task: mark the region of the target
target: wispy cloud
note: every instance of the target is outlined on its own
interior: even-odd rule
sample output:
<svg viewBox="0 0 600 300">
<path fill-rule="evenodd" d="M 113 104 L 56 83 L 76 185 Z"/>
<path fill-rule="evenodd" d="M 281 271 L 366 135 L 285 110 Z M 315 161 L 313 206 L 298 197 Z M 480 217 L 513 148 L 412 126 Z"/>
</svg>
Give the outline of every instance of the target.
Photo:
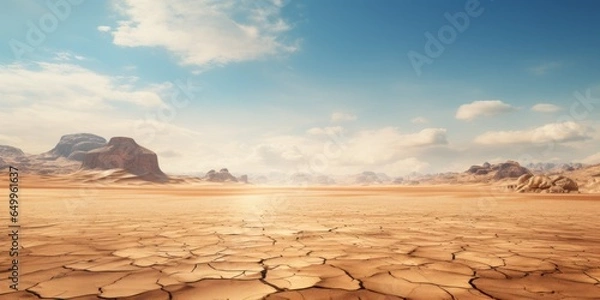
<svg viewBox="0 0 600 300">
<path fill-rule="evenodd" d="M 0 92 L 6 105 L 31 103 L 52 105 L 58 108 L 71 108 L 79 110 L 90 109 L 101 110 L 119 102 L 148 107 L 160 107 L 163 103 L 158 93 L 158 86 L 142 88 L 134 88 L 131 83 L 137 78 L 113 77 L 101 74 L 74 64 L 66 63 L 41 63 L 23 64 L 18 63 L 0 67 L 0 81 L 4 83 L 0 88 Z M 71 58 L 69 54 L 64 57 Z"/>
<path fill-rule="evenodd" d="M 324 135 L 332 135 L 339 134 L 343 132 L 344 128 L 340 126 L 335 126 L 333 127 L 326 127 L 324 128 L 314 127 L 307 130 L 307 134 L 315 136 Z"/>
<path fill-rule="evenodd" d="M 112 29 L 111 28 L 110 26 L 102 25 L 101 26 L 97 26 L 97 30 L 101 32 L 108 32 Z"/>
<path fill-rule="evenodd" d="M 425 124 L 429 123 L 429 120 L 427 118 L 421 117 L 417 117 L 415 118 L 414 118 L 410 121 L 414 124 Z"/>
<path fill-rule="evenodd" d="M 85 58 L 84 56 L 75 54 L 71 52 L 66 51 L 63 51 L 55 53 L 54 60 L 57 61 L 65 62 L 77 60 L 78 61 L 85 60 Z"/>
<path fill-rule="evenodd" d="M 456 119 L 463 120 L 472 120 L 476 118 L 484 116 L 488 116 L 488 117 L 510 112 L 514 111 L 517 109 L 510 105 L 499 100 L 485 100 L 481 101 L 475 101 L 471 103 L 461 105 L 458 109 L 455 115 Z"/>
<path fill-rule="evenodd" d="M 330 121 L 335 123 L 336 122 L 353 121 L 357 120 L 357 116 L 349 113 L 339 112 L 335 112 L 331 114 Z"/>
<path fill-rule="evenodd" d="M 575 122 L 564 122 L 562 123 L 555 123 L 547 124 L 543 126 L 527 130 L 509 131 L 490 131 L 476 137 L 474 142 L 478 144 L 496 146 L 500 145 L 521 144 L 540 144 L 552 142 L 563 143 L 586 140 L 591 138 L 590 133 L 590 128 Z"/>
<path fill-rule="evenodd" d="M 182 65 L 204 66 L 210 64 L 224 64 L 232 62 L 253 60 L 269 56 L 294 52 L 298 50 L 298 41 L 286 41 L 283 35 L 293 27 L 280 16 L 283 3 L 276 1 L 199 1 L 185 0 L 159 1 L 128 0 L 114 4 L 122 19 L 112 31 L 114 44 L 125 47 L 162 47 L 176 55 Z"/>
<path fill-rule="evenodd" d="M 539 103 L 532 106 L 531 110 L 535 112 L 546 113 L 552 113 L 560 111 L 562 108 L 559 106 L 553 104 L 545 103 Z"/>
<path fill-rule="evenodd" d="M 530 68 L 529 67 L 528 71 L 533 74 L 538 76 L 547 74 L 548 73 L 553 70 L 557 69 L 563 66 L 563 64 L 559 62 L 545 62 Z"/>
</svg>

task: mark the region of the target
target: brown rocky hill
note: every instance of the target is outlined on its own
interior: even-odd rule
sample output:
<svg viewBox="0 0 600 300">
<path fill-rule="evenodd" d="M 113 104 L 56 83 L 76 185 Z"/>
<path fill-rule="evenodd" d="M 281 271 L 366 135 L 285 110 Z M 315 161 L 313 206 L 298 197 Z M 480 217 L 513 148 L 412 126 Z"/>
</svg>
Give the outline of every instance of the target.
<svg viewBox="0 0 600 300">
<path fill-rule="evenodd" d="M 50 159 L 61 157 L 77 161 L 83 161 L 86 152 L 102 147 L 106 145 L 106 139 L 97 135 L 86 133 L 78 133 L 74 134 L 70 134 L 62 136 L 56 146 L 51 150 L 43 154 Z"/>
<path fill-rule="evenodd" d="M 530 170 L 520 165 L 517 161 L 508 161 L 503 163 L 493 164 L 487 163 L 487 162 L 482 165 L 473 165 L 464 173 L 472 176 L 473 181 L 489 180 L 498 181 L 506 179 L 516 179 L 523 175 L 528 174 L 533 174 Z"/>
<path fill-rule="evenodd" d="M 227 168 L 223 168 L 218 172 L 214 171 L 216 170 L 211 170 L 204 176 L 203 180 L 209 181 L 212 182 L 238 182 L 237 178 L 231 174 Z"/>
<path fill-rule="evenodd" d="M 544 193 L 566 193 L 579 192 L 579 186 L 573 179 L 560 175 L 554 175 L 550 176 L 546 175 L 537 175 L 525 174 L 517 179 L 515 190 L 521 193 L 529 192 Z"/>
<path fill-rule="evenodd" d="M 25 155 L 23 151 L 21 149 L 14 147 L 6 145 L 0 145 L 0 158 L 16 157 L 23 156 Z"/>
<path fill-rule="evenodd" d="M 579 189 L 583 192 L 594 193 L 600 193 L 600 164 L 591 165 L 582 167 L 582 168 L 570 171 L 566 171 L 559 174 L 572 179 L 579 185 Z"/>
<path fill-rule="evenodd" d="M 46 154 L 30 155 L 25 153 L 20 149 L 12 146 L 2 145 L 0 148 L 0 170 L 13 166 L 19 169 L 20 173 L 39 174 L 45 175 L 50 174 L 68 174 L 78 169 L 81 163 L 69 160 L 63 157 L 51 157 Z"/>
<path fill-rule="evenodd" d="M 105 146 L 86 152 L 83 161 L 81 168 L 83 170 L 107 170 L 120 169 L 126 172 L 137 176 L 137 178 L 144 180 L 158 182 L 165 182 L 169 180 L 168 176 L 162 172 L 159 166 L 157 154 L 137 144 L 132 138 L 124 137 L 113 137 Z"/>
<path fill-rule="evenodd" d="M 246 175 L 242 175 L 238 178 L 231 174 L 227 168 L 222 168 L 219 172 L 212 170 L 206 173 L 207 174 L 200 179 L 204 181 L 215 182 L 235 182 L 248 183 L 248 176 Z"/>
</svg>

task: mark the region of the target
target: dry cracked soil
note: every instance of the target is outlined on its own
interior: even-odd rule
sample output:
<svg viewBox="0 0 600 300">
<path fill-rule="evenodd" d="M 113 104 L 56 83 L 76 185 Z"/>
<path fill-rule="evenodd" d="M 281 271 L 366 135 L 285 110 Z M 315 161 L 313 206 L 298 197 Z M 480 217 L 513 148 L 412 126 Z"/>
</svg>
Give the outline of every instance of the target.
<svg viewBox="0 0 600 300">
<path fill-rule="evenodd" d="M 272 188 L 263 187 L 170 185 L 155 186 L 45 185 L 24 180 L 21 189 L 20 217 L 19 292 L 11 290 L 7 279 L 11 262 L 6 238 L 2 246 L 0 299 L 382 299 L 600 299 L 600 196 L 591 194 L 565 195 L 528 195 L 489 192 L 489 188 L 476 186 Z M 8 215 L 8 202 L 0 212 Z"/>
</svg>

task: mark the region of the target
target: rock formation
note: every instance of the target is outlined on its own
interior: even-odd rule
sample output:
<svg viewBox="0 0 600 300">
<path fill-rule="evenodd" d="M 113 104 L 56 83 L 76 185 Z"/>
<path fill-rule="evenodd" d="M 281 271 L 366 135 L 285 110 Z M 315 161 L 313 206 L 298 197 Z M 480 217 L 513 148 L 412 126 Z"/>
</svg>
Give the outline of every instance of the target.
<svg viewBox="0 0 600 300">
<path fill-rule="evenodd" d="M 211 170 L 207 173 L 203 179 L 208 181 L 215 182 L 238 182 L 237 178 L 231 174 L 229 172 L 227 168 L 223 168 L 218 172 L 214 171 L 216 170 Z"/>
<path fill-rule="evenodd" d="M 583 164 L 579 163 L 564 163 L 560 164 L 550 163 L 531 163 L 526 166 L 535 174 L 554 173 L 558 173 L 569 172 L 577 170 L 584 168 Z"/>
<path fill-rule="evenodd" d="M 0 158 L 13 157 L 17 157 L 22 156 L 25 154 L 24 153 L 21 149 L 14 147 L 6 145 L 0 145 Z"/>
<path fill-rule="evenodd" d="M 521 193 L 528 192 L 534 192 L 539 193 L 543 192 L 548 193 L 561 193 L 578 192 L 579 190 L 578 184 L 573 180 L 567 177 L 560 175 L 556 176 L 538 175 L 532 176 L 527 174 L 522 176 L 517 180 L 516 191 Z"/>
<path fill-rule="evenodd" d="M 376 184 L 380 184 L 384 181 L 375 173 L 370 171 L 365 171 L 358 175 L 355 180 L 355 184 L 365 185 Z"/>
<path fill-rule="evenodd" d="M 472 166 L 464 173 L 473 175 L 480 176 L 490 175 L 492 180 L 500 180 L 508 178 L 517 178 L 525 174 L 532 174 L 527 168 L 520 166 L 519 162 L 512 161 L 508 161 L 504 163 L 494 164 L 485 163 L 481 166 L 477 165 Z"/>
<path fill-rule="evenodd" d="M 523 175 L 531 173 L 527 168 L 520 166 L 518 162 L 512 161 L 507 161 L 506 163 L 502 163 L 498 164 L 498 170 L 492 179 L 499 180 L 507 178 L 517 178 Z"/>
<path fill-rule="evenodd" d="M 85 153 L 92 150 L 97 149 L 106 145 L 106 140 L 99 136 L 86 133 L 80 133 L 76 134 L 63 135 L 57 145 L 51 150 L 46 153 L 49 158 L 53 158 L 64 157 L 70 159 L 70 160 L 83 161 L 85 157 Z"/>
<path fill-rule="evenodd" d="M 82 169 L 110 170 L 111 169 L 121 169 L 131 174 L 136 175 L 141 179 L 151 181 L 167 181 L 168 177 L 160 169 L 157 156 L 154 152 L 140 146 L 131 138 L 123 137 L 112 137 L 108 144 L 102 147 L 86 152 L 82 164 Z"/>
</svg>

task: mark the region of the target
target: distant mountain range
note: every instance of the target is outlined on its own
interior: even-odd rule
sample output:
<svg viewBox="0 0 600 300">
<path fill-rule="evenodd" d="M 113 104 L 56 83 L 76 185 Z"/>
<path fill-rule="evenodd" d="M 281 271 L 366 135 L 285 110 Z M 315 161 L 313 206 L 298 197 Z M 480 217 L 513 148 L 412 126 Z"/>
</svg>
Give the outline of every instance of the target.
<svg viewBox="0 0 600 300">
<path fill-rule="evenodd" d="M 222 183 L 226 182 L 274 185 L 310 186 L 317 185 L 398 185 L 443 184 L 490 183 L 514 180 L 524 174 L 574 174 L 576 180 L 583 185 L 595 185 L 600 179 L 600 165 L 589 166 L 579 163 L 529 163 L 525 167 L 514 161 L 492 164 L 486 162 L 481 165 L 474 165 L 463 172 L 452 172 L 432 174 L 421 174 L 413 173 L 403 177 L 394 177 L 372 171 L 365 171 L 358 174 L 334 175 L 311 173 L 298 173 L 288 174 L 280 172 L 256 173 L 236 177 L 223 167 L 219 171 L 211 170 L 205 173 L 201 171 L 185 176 L 169 176 L 161 170 L 156 153 L 137 144 L 133 139 L 126 137 L 113 137 L 108 141 L 102 137 L 88 133 L 77 133 L 62 136 L 54 148 L 41 154 L 30 155 L 13 146 L 0 145 L 0 169 L 6 168 L 10 165 L 18 166 L 22 172 L 45 175 L 61 175 L 74 174 L 86 180 L 97 180 L 118 175 L 121 179 L 157 182 L 172 182 L 186 178 L 192 178 L 197 181 Z M 100 176 L 97 172 L 112 170 Z"/>
</svg>

